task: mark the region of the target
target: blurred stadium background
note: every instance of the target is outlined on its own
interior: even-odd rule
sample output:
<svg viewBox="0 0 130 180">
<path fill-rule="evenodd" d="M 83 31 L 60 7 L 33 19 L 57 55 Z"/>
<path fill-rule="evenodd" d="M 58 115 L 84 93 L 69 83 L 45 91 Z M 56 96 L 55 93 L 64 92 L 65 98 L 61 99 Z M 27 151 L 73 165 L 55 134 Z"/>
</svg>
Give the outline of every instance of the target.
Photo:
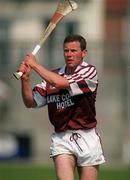
<svg viewBox="0 0 130 180">
<path fill-rule="evenodd" d="M 98 127 L 101 135 L 107 162 L 104 166 L 111 167 L 122 167 L 127 168 L 130 164 L 130 93 L 130 85 L 129 81 L 130 77 L 130 53 L 129 49 L 130 41 L 130 1 L 126 0 L 77 0 L 79 8 L 70 15 L 64 18 L 62 22 L 61 22 L 40 51 L 37 56 L 40 63 L 46 65 L 46 67 L 51 68 L 62 66 L 64 62 L 63 56 L 62 45 L 65 36 L 70 33 L 78 33 L 82 35 L 87 39 L 88 47 L 88 56 L 87 61 L 93 64 L 97 67 L 100 81 L 96 106 L 97 110 Z M 8 162 L 11 164 L 15 162 L 19 163 L 25 162 L 33 164 L 51 165 L 53 163 L 49 158 L 50 135 L 54 131 L 48 120 L 46 108 L 34 110 L 32 109 L 26 109 L 23 104 L 20 91 L 21 90 L 20 81 L 15 80 L 12 74 L 15 72 L 25 54 L 33 49 L 42 31 L 47 25 L 57 5 L 57 0 L 0 0 L 0 164 Z M 41 79 L 34 73 L 31 74 L 32 85 L 41 81 Z"/>
</svg>

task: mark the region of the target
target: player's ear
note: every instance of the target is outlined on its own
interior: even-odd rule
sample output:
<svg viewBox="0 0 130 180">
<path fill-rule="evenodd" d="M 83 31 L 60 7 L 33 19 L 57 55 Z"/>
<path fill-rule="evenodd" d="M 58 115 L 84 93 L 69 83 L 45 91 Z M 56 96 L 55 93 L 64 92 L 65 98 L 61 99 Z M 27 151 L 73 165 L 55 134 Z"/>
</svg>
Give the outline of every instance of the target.
<svg viewBox="0 0 130 180">
<path fill-rule="evenodd" d="M 85 58 L 83 57 L 87 56 L 87 49 L 84 49 L 82 52 L 82 57 Z"/>
</svg>

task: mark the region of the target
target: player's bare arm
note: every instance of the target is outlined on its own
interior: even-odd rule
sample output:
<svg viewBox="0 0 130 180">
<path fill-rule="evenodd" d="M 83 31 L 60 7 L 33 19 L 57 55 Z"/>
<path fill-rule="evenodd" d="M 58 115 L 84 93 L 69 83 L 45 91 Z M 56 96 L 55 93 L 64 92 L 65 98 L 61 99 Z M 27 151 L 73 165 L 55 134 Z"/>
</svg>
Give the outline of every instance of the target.
<svg viewBox="0 0 130 180">
<path fill-rule="evenodd" d="M 45 80 L 51 85 L 55 87 L 57 89 L 67 89 L 69 88 L 69 84 L 67 79 L 51 71 L 50 71 L 43 66 L 41 66 L 41 65 L 37 63 L 35 56 L 31 54 L 28 54 L 26 57 L 24 63 L 25 61 L 25 65 L 26 64 L 36 72 Z"/>
<path fill-rule="evenodd" d="M 35 107 L 36 105 L 35 100 L 34 102 L 32 88 L 30 84 L 29 77 L 31 70 L 31 68 L 25 64 L 25 62 L 23 61 L 20 66 L 19 69 L 19 71 L 23 72 L 23 75 L 21 79 L 21 85 L 22 95 L 23 101 L 26 107 L 31 108 L 31 107 Z"/>
<path fill-rule="evenodd" d="M 27 79 L 26 81 L 22 79 L 21 78 L 22 84 L 21 82 L 22 90 L 22 95 L 23 101 L 26 107 L 31 108 L 36 106 L 35 100 L 33 99 L 33 95 L 32 88 L 29 81 Z"/>
</svg>

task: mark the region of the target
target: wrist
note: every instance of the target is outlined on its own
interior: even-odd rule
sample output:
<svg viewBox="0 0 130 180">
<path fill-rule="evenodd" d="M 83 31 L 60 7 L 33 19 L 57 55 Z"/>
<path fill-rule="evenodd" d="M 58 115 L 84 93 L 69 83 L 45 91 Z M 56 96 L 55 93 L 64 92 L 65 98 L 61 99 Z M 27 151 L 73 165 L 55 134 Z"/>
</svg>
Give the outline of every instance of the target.
<svg viewBox="0 0 130 180">
<path fill-rule="evenodd" d="M 31 68 L 31 69 L 36 70 L 38 66 L 38 63 L 36 63 L 32 65 Z"/>
<path fill-rule="evenodd" d="M 21 78 L 22 81 L 29 81 L 29 76 L 24 76 L 24 74 Z"/>
</svg>

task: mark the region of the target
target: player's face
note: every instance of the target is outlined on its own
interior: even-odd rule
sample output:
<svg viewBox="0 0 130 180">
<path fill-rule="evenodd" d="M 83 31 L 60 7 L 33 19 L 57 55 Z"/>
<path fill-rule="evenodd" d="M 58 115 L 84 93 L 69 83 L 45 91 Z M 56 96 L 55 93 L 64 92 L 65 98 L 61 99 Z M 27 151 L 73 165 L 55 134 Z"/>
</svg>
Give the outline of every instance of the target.
<svg viewBox="0 0 130 180">
<path fill-rule="evenodd" d="M 81 50 L 80 43 L 78 41 L 74 41 L 74 42 L 65 43 L 64 46 L 64 56 L 67 67 L 67 69 L 75 70 L 77 66 L 81 64 L 83 60 L 83 59 L 86 55 L 87 52 L 85 48 L 85 50 Z"/>
</svg>

